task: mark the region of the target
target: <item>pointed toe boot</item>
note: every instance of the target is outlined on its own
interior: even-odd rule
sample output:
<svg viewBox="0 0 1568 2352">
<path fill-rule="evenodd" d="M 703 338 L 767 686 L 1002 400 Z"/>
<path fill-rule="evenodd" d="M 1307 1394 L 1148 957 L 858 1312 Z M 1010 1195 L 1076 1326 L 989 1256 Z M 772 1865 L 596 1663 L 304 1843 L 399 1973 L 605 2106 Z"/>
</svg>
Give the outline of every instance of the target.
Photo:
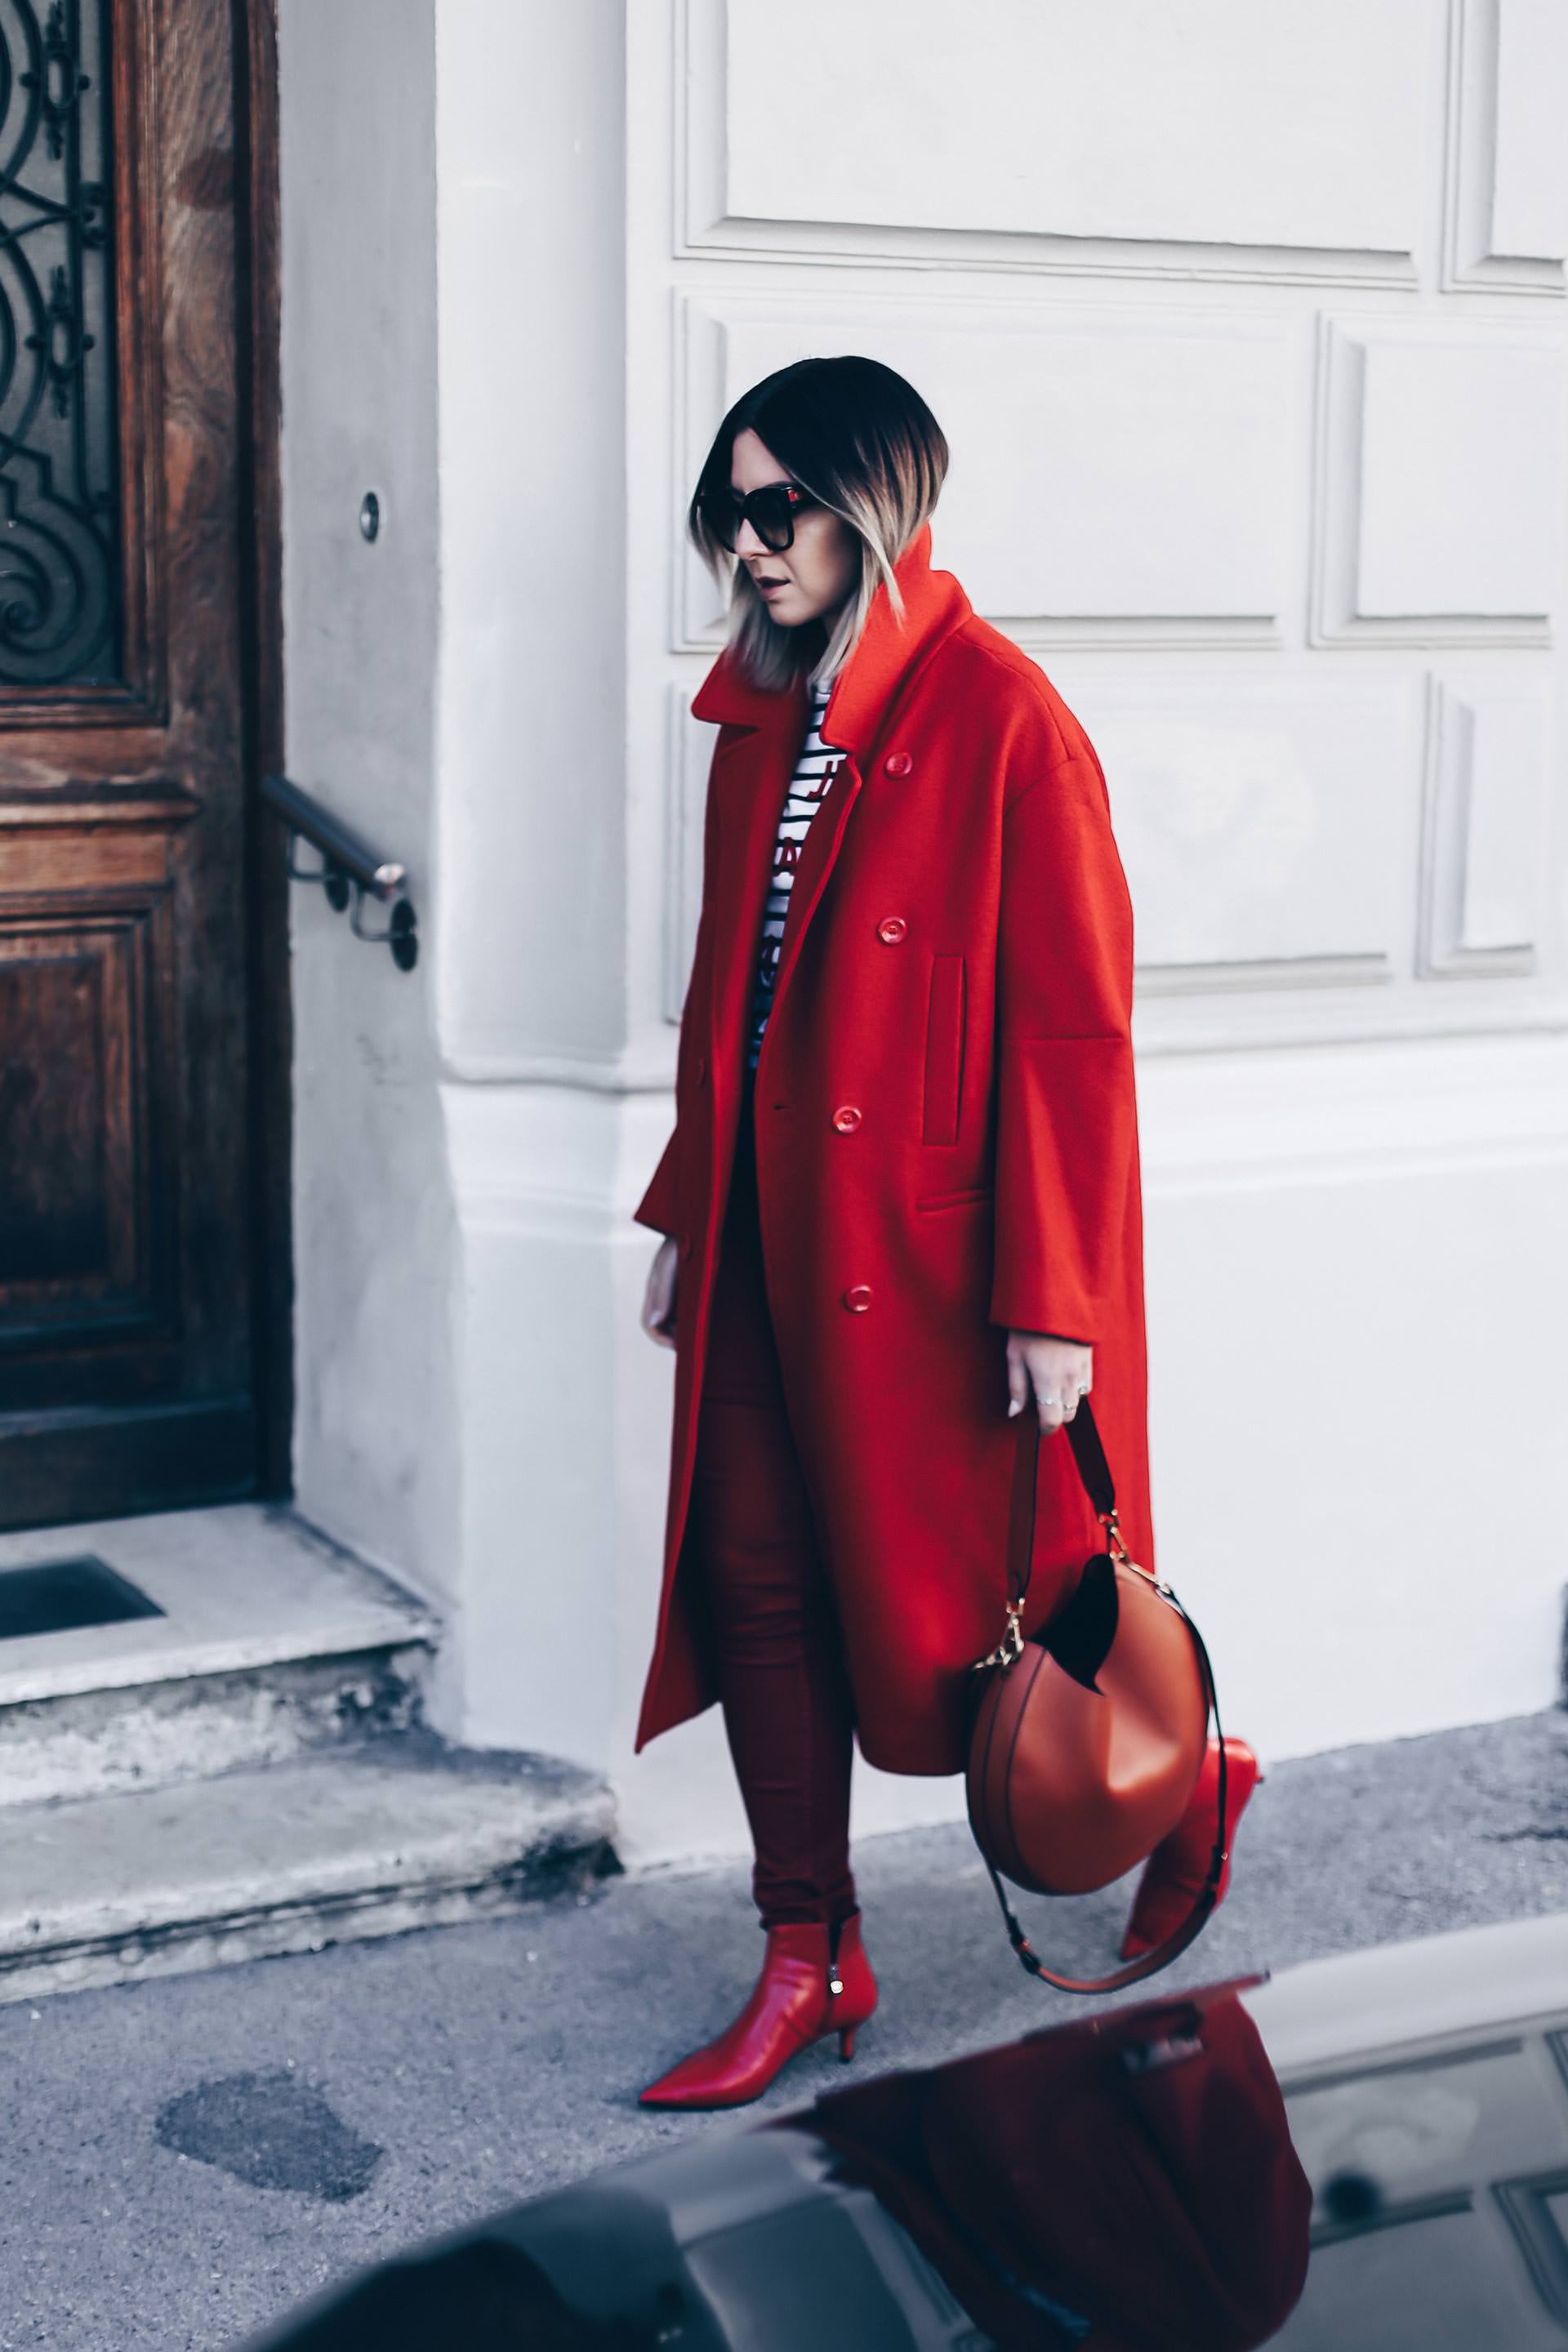
<svg viewBox="0 0 1568 2352">
<path fill-rule="evenodd" d="M 861 1939 L 858 1911 L 832 1929 L 825 1922 L 785 1925 L 768 1929 L 762 1971 L 740 2016 L 715 2040 L 688 2057 L 640 2094 L 641 2105 L 695 2109 L 736 2106 L 758 2098 L 791 2058 L 817 2040 L 837 2033 L 841 2059 L 851 2057 L 856 2032 L 876 2010 L 877 1987 Z"/>
<path fill-rule="evenodd" d="M 1138 1886 L 1121 1950 L 1124 1960 L 1139 1958 L 1175 1932 L 1190 1912 L 1206 1879 L 1218 1822 L 1219 1741 L 1211 1738 L 1187 1810 L 1176 1826 L 1150 1855 Z M 1240 1739 L 1227 1738 L 1225 1743 L 1227 1786 L 1226 1853 L 1219 1882 L 1215 1906 L 1227 1892 L 1236 1832 L 1244 1810 L 1263 1778 L 1256 1754 Z"/>
</svg>

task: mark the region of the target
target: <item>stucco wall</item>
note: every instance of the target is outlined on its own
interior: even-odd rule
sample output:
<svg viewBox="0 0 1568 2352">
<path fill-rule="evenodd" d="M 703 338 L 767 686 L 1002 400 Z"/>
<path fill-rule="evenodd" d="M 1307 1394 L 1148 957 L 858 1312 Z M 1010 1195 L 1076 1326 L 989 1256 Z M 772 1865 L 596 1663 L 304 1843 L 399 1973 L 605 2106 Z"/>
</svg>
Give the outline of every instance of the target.
<svg viewBox="0 0 1568 2352">
<path fill-rule="evenodd" d="M 608 1762 L 610 1664 L 571 1665 L 604 1632 L 614 1547 L 612 1248 L 626 1000 L 624 711 L 623 58 L 619 6 L 490 5 L 487 0 L 334 0 L 284 9 L 280 25 L 284 257 L 286 662 L 289 772 L 408 866 L 423 949 L 413 976 L 353 939 L 313 893 L 295 890 L 299 1502 L 310 1517 L 446 1607 L 448 1627 L 433 1704 L 454 1735 Z M 367 548 L 356 521 L 365 488 L 382 498 L 383 536 Z"/>
<path fill-rule="evenodd" d="M 429 0 L 376 0 L 374 39 L 353 0 L 282 0 L 280 14 L 284 608 L 287 771 L 384 852 L 406 863 L 426 951 L 413 974 L 398 973 L 387 950 L 357 941 L 316 888 L 291 891 L 295 1038 L 296 1485 L 300 1506 L 314 1520 L 437 1599 L 450 1600 L 458 1582 L 456 1311 L 459 1242 L 447 1170 L 434 1022 L 435 667 L 439 583 L 433 8 Z M 367 489 L 377 493 L 384 520 L 374 545 L 361 536 L 359 509 Z"/>
</svg>

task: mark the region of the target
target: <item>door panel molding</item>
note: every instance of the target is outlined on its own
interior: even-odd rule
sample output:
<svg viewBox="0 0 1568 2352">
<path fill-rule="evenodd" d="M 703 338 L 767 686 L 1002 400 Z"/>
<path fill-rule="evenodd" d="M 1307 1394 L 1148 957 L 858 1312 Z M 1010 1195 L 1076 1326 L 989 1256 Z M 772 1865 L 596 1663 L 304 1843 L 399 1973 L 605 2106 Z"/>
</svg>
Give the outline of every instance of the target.
<svg viewBox="0 0 1568 2352">
<path fill-rule="evenodd" d="M 125 567 L 123 674 L 0 694 L 0 1066 L 12 1088 L 0 1140 L 0 1525 L 12 1527 L 289 1491 L 289 964 L 282 841 L 260 811 L 258 783 L 281 733 L 278 581 L 275 31 L 269 0 L 82 0 L 83 18 L 111 27 L 116 342 Z M 71 97 L 67 58 L 51 87 Z"/>
</svg>

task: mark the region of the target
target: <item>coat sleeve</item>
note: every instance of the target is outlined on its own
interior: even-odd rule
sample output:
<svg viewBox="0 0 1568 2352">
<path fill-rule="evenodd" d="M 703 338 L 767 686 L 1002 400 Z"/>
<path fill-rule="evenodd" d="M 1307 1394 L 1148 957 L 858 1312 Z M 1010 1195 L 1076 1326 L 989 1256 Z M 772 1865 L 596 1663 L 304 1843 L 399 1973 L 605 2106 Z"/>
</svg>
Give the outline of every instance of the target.
<svg viewBox="0 0 1568 2352">
<path fill-rule="evenodd" d="M 996 1013 L 997 1118 L 994 1276 L 989 1313 L 993 1323 L 1094 1343 L 1119 1289 L 1129 1186 L 1137 1181 L 1136 1118 L 1131 1042 L 1132 927 L 1131 901 L 1112 833 L 1104 777 L 1091 751 L 1080 750 L 1015 794 L 1003 818 Z"/>
<path fill-rule="evenodd" d="M 698 1001 L 710 923 L 710 911 L 705 902 L 700 916 L 681 1018 L 681 1049 L 678 1056 L 678 1120 L 640 1202 L 633 1213 L 634 1220 L 667 1235 L 679 1232 L 681 1219 L 677 1178 L 679 1157 L 680 1076 L 687 1057 L 688 1019 Z"/>
<path fill-rule="evenodd" d="M 712 929 L 712 872 L 714 857 L 714 805 L 710 772 L 704 822 L 704 853 L 702 895 L 691 965 L 682 1010 L 676 1088 L 678 1121 L 643 1195 L 633 1213 L 633 1220 L 668 1236 L 679 1231 L 681 1214 L 677 1184 L 679 1100 L 682 1093 L 681 1080 L 689 1051 L 689 1016 L 701 1003 Z"/>
<path fill-rule="evenodd" d="M 671 1235 L 679 1230 L 675 1180 L 676 1154 L 676 1131 L 671 1135 L 644 1193 L 633 1213 L 634 1220 L 663 1234 Z"/>
</svg>

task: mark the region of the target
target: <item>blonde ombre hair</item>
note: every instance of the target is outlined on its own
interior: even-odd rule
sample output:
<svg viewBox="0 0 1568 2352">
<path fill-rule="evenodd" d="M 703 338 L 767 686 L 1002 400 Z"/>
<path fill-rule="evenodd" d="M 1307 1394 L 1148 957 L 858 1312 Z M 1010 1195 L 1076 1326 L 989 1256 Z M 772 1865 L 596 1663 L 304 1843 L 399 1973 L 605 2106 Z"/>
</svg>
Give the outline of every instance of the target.
<svg viewBox="0 0 1568 2352">
<path fill-rule="evenodd" d="M 802 360 L 763 379 L 731 406 L 720 426 L 698 478 L 687 518 L 689 535 L 718 581 L 731 581 L 728 638 L 749 678 L 762 688 L 784 689 L 803 674 L 817 686 L 834 678 L 861 635 L 878 585 L 886 585 L 893 610 L 902 618 L 903 605 L 893 568 L 933 509 L 949 464 L 946 438 L 923 400 L 897 372 L 869 358 L 844 356 Z M 732 443 L 747 427 L 754 430 L 793 480 L 857 532 L 862 557 L 859 584 L 827 627 L 820 621 L 789 628 L 775 622 L 746 568 L 723 543 L 708 518 L 729 505 Z"/>
</svg>

